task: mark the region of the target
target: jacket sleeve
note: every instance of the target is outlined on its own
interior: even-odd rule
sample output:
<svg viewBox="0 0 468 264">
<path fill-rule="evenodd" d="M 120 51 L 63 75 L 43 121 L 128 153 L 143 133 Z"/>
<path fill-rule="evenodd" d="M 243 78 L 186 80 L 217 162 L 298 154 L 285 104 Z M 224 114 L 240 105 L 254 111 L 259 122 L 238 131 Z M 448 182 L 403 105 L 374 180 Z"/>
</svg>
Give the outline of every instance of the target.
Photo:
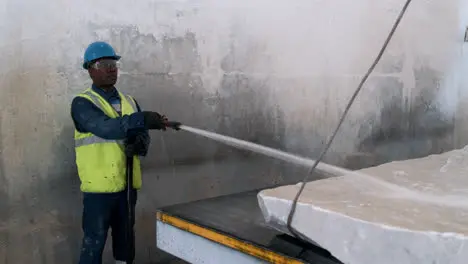
<svg viewBox="0 0 468 264">
<path fill-rule="evenodd" d="M 101 110 L 91 102 L 85 98 L 79 97 L 75 97 L 71 106 L 71 115 L 77 130 L 81 132 L 90 132 L 99 137 L 112 140 L 120 140 L 125 139 L 133 134 L 138 134 L 142 132 L 146 132 L 143 113 L 140 111 L 131 115 L 127 115 L 116 118 L 110 118 Z"/>
</svg>

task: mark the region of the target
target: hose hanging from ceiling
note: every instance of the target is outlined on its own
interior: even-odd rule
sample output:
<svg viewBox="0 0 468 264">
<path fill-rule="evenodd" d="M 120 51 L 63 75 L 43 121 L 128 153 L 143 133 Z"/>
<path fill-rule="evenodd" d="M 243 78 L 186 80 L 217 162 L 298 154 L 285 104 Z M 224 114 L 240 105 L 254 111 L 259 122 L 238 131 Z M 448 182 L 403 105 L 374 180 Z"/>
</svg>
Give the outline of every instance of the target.
<svg viewBox="0 0 468 264">
<path fill-rule="evenodd" d="M 346 116 L 360 91 L 370 75 L 373 71 L 380 60 L 382 56 L 394 34 L 400 22 L 408 7 L 412 0 L 407 0 L 395 22 L 387 38 L 379 52 L 376 58 L 360 82 L 358 86 L 349 101 L 341 117 L 337 126 L 332 135 L 325 146 L 318 159 L 317 159 L 304 178 L 291 206 L 287 221 L 287 227 L 290 232 L 299 239 L 299 236 L 295 230 L 291 226 L 292 220 L 296 209 L 299 198 L 303 191 L 307 180 L 310 175 L 314 172 L 317 166 L 323 158 L 330 147 L 340 128 Z"/>
</svg>

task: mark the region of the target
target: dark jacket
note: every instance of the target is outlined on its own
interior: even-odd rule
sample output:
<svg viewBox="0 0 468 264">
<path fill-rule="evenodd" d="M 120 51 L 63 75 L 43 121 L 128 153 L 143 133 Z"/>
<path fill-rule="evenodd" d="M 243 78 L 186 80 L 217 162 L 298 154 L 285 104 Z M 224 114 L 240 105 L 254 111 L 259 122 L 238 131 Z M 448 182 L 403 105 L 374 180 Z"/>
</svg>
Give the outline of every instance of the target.
<svg viewBox="0 0 468 264">
<path fill-rule="evenodd" d="M 136 102 L 138 112 L 128 116 L 121 116 L 117 118 L 110 118 L 100 109 L 87 99 L 80 97 L 75 97 L 72 102 L 71 107 L 71 116 L 74 122 L 76 129 L 80 132 L 85 133 L 89 132 L 99 137 L 106 139 L 121 140 L 136 136 L 142 144 L 135 145 L 137 154 L 141 156 L 146 156 L 150 142 L 150 137 L 148 131 L 144 126 L 144 117 L 140 107 Z M 120 96 L 115 88 L 110 91 L 105 91 L 92 85 L 92 89 L 111 104 L 120 103 Z"/>
</svg>

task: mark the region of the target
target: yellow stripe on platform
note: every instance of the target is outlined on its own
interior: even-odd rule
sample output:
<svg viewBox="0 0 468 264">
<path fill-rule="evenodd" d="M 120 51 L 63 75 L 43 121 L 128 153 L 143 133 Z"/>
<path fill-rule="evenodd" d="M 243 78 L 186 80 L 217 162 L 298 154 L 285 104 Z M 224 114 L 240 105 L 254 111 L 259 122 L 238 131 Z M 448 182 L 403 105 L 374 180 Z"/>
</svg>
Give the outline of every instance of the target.
<svg viewBox="0 0 468 264">
<path fill-rule="evenodd" d="M 197 225 L 173 216 L 161 212 L 157 212 L 157 220 L 202 237 L 247 254 L 272 263 L 283 264 L 303 264 L 305 263 L 297 260 L 274 252 L 251 244 L 234 238 Z"/>
</svg>

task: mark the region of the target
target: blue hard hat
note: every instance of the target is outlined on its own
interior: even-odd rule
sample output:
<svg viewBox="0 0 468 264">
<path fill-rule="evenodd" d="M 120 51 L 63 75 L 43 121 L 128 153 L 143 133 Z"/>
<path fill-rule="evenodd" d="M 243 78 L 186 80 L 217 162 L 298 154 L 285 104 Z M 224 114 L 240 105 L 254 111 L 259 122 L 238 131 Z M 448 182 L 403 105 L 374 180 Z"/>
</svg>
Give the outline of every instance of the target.
<svg viewBox="0 0 468 264">
<path fill-rule="evenodd" d="M 88 69 L 89 63 L 100 58 L 112 58 L 116 60 L 120 60 L 121 56 L 117 55 L 115 51 L 112 47 L 112 46 L 105 42 L 99 41 L 90 44 L 87 48 L 84 54 L 84 58 L 83 67 L 84 69 Z"/>
</svg>

